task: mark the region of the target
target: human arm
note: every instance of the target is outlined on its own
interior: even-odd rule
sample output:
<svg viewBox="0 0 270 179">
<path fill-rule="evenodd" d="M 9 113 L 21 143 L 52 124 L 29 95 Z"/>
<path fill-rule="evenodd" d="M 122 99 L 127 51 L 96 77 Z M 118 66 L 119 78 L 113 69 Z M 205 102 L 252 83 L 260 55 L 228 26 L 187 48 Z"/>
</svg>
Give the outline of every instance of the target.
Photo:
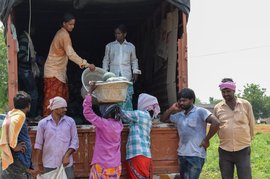
<svg viewBox="0 0 270 179">
<path fill-rule="evenodd" d="M 44 131 L 43 121 L 40 121 L 38 124 L 36 135 L 35 143 L 34 145 L 35 153 L 33 160 L 33 165 L 35 169 L 39 170 L 40 173 L 41 171 L 41 170 L 39 166 L 40 161 L 39 159 L 41 158 L 43 145 L 44 141 L 44 133 L 45 129 Z"/>
<path fill-rule="evenodd" d="M 97 115 L 95 113 L 92 108 L 92 93 L 94 90 L 96 86 L 95 86 L 94 82 L 90 82 L 89 85 L 90 83 L 90 88 L 88 93 L 85 97 L 83 104 L 83 112 L 85 119 L 97 127 L 102 127 L 102 126 L 106 120 L 104 119 L 103 119 Z"/>
<path fill-rule="evenodd" d="M 210 127 L 208 132 L 206 136 L 203 140 L 201 144 L 200 143 L 200 147 L 204 147 L 205 149 L 205 150 L 210 146 L 210 142 L 209 142 L 212 137 L 216 134 L 219 129 L 219 125 L 220 125 L 219 121 L 215 116 L 211 114 L 211 115 L 208 116 L 206 120 L 207 123 L 210 123 Z"/>
<path fill-rule="evenodd" d="M 87 61 L 87 60 L 81 58 L 75 51 L 72 46 L 72 44 L 69 34 L 64 34 L 62 39 L 63 47 L 65 51 L 65 52 L 69 59 L 75 63 L 81 67 L 79 68 L 89 68 L 90 71 L 94 71 L 95 69 L 95 65 L 93 64 L 89 64 Z"/>
<path fill-rule="evenodd" d="M 69 148 L 65 154 L 63 158 L 62 162 L 65 168 L 69 163 L 69 157 L 76 151 L 72 148 Z"/>
<path fill-rule="evenodd" d="M 23 63 L 27 63 L 28 62 L 30 58 L 29 57 L 29 52 L 28 45 L 29 41 L 27 37 L 24 32 L 23 33 L 19 38 L 19 45 L 18 60 Z"/>
<path fill-rule="evenodd" d="M 108 46 L 107 44 L 105 48 L 105 53 L 102 64 L 102 68 L 107 71 L 109 71 L 109 66 L 110 60 L 109 56 L 110 52 L 109 54 L 110 50 L 109 44 Z"/>
<path fill-rule="evenodd" d="M 130 111 L 120 110 L 121 120 L 122 118 L 123 122 L 128 123 L 133 123 L 131 122 L 135 123 L 138 122 L 139 118 L 140 117 L 138 113 L 140 112 L 136 111 Z"/>
<path fill-rule="evenodd" d="M 70 132 L 71 138 L 70 142 L 69 147 L 64 156 L 63 155 L 63 159 L 62 161 L 64 166 L 67 166 L 68 165 L 70 160 L 69 159 L 72 154 L 76 151 L 78 150 L 79 146 L 79 142 L 77 130 L 75 121 L 73 119 L 71 126 Z"/>
<path fill-rule="evenodd" d="M 39 165 L 40 161 L 39 159 L 42 154 L 42 151 L 39 149 L 35 149 L 35 155 L 33 157 L 33 167 L 37 172 L 38 173 L 43 173 Z M 29 173 L 31 173 L 30 170 Z"/>
<path fill-rule="evenodd" d="M 141 70 L 139 70 L 138 60 L 136 54 L 135 46 L 133 45 L 132 44 L 131 58 L 131 62 L 132 70 L 133 76 L 132 74 L 133 78 L 133 83 L 135 83 L 137 81 L 139 73 L 140 74 L 141 74 Z"/>
<path fill-rule="evenodd" d="M 255 135 L 255 129 L 254 131 L 255 125 L 255 118 L 254 116 L 252 107 L 250 103 L 248 103 L 248 118 L 249 120 L 250 134 L 252 140 Z"/>
<path fill-rule="evenodd" d="M 175 103 L 168 109 L 163 113 L 160 119 L 162 123 L 163 122 L 169 123 L 171 122 L 170 119 L 171 114 L 173 114 L 173 113 L 181 111 L 181 109 L 178 103 L 177 102 Z"/>
<path fill-rule="evenodd" d="M 19 143 L 14 147 L 16 148 L 11 148 L 12 151 L 16 152 L 20 152 L 24 153 L 26 149 L 26 147 L 25 142 L 21 142 Z"/>
</svg>

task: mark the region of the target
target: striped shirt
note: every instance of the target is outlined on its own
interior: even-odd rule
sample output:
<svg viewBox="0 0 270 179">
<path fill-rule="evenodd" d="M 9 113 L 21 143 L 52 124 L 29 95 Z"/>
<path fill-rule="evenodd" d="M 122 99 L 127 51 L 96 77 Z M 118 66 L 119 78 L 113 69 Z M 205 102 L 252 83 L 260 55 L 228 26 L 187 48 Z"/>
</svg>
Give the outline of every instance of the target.
<svg viewBox="0 0 270 179">
<path fill-rule="evenodd" d="M 20 35 L 19 40 L 19 51 L 17 55 L 18 59 L 18 65 L 20 69 L 29 70 L 31 70 L 31 60 L 30 51 L 28 47 L 29 45 L 29 41 L 27 36 L 25 32 L 24 32 Z"/>
<path fill-rule="evenodd" d="M 150 115 L 148 111 L 144 111 L 137 110 L 133 111 L 122 111 L 123 113 L 122 118 L 123 122 L 128 123 L 129 125 L 129 134 L 127 143 L 126 148 L 126 159 L 130 159 L 136 156 L 141 155 L 145 156 L 146 157 L 151 158 L 150 141 L 150 135 L 152 124 L 152 120 Z"/>
</svg>

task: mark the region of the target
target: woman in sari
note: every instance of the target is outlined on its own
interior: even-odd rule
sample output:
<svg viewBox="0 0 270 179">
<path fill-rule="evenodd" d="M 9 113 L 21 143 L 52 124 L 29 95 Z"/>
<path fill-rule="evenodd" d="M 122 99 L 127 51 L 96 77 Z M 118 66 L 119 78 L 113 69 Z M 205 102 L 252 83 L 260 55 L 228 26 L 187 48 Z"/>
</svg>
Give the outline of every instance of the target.
<svg viewBox="0 0 270 179">
<path fill-rule="evenodd" d="M 66 72 L 67 68 L 67 64 L 69 59 L 75 63 L 81 68 L 88 68 L 92 71 L 96 70 L 95 69 L 95 65 L 87 63 L 87 60 L 83 59 L 74 51 L 69 33 L 74 29 L 75 23 L 75 18 L 72 14 L 66 13 L 63 18 L 63 23 L 61 28 L 56 34 L 51 44 L 49 52 L 44 68 L 44 94 L 43 115 L 45 116 L 49 115 L 50 111 L 47 107 L 49 104 L 49 99 L 54 98 L 52 97 L 58 96 L 63 97 L 67 102 L 68 98 L 68 93 L 67 76 Z"/>
</svg>

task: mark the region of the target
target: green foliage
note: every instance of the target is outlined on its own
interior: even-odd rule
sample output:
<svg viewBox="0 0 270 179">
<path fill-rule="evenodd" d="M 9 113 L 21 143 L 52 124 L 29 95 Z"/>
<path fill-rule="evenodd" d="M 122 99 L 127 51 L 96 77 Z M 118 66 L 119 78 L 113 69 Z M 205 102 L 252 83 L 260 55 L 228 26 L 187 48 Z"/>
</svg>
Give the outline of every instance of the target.
<svg viewBox="0 0 270 179">
<path fill-rule="evenodd" d="M 196 97 L 195 102 L 195 104 L 202 104 L 201 100 L 200 99 Z"/>
<path fill-rule="evenodd" d="M 214 105 L 217 104 L 221 101 L 223 100 L 221 99 L 214 99 L 213 97 L 209 97 L 209 103 Z"/>
<path fill-rule="evenodd" d="M 266 90 L 265 88 L 261 88 L 260 85 L 251 83 L 244 86 L 244 89 L 242 95 L 240 92 L 235 94 L 238 97 L 248 100 L 251 104 L 253 108 L 254 115 L 256 119 L 263 118 L 269 118 L 270 116 L 270 96 L 267 96 L 266 94 Z M 212 97 L 209 98 L 209 103 L 214 105 L 220 102 L 222 100 L 218 99 L 215 99 Z"/>
<path fill-rule="evenodd" d="M 7 62 L 7 50 L 3 35 L 3 32 L 1 28 L 0 31 L 0 82 L 0 109 L 3 109 L 6 104 L 7 104 L 8 88 L 8 79 Z"/>
<path fill-rule="evenodd" d="M 247 100 L 252 104 L 254 115 L 256 119 L 262 118 L 266 118 L 270 116 L 270 97 L 265 94 L 266 93 L 266 89 L 265 88 L 261 88 L 260 85 L 255 84 L 251 83 L 244 86 L 244 90 L 242 95 L 242 99 L 243 98 Z"/>
<path fill-rule="evenodd" d="M 270 152 L 269 147 L 270 149 L 270 133 L 257 133 L 252 143 L 251 148 L 251 162 L 252 172 L 253 178 L 263 179 L 270 178 L 270 159 L 269 161 Z M 210 142 L 211 142 L 210 146 L 207 151 L 207 158 L 201 174 L 200 179 L 217 179 L 221 178 L 219 166 L 218 148 L 219 142 L 217 135 L 214 135 L 216 136 L 212 138 Z M 236 175 L 236 170 L 235 172 L 235 177 L 233 178 L 237 178 Z"/>
</svg>

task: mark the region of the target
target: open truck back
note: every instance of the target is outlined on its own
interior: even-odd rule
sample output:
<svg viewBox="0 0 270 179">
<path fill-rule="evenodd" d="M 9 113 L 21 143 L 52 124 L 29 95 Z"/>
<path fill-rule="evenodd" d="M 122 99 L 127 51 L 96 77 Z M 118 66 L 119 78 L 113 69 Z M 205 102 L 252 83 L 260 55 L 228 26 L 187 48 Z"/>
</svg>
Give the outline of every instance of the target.
<svg viewBox="0 0 270 179">
<path fill-rule="evenodd" d="M 16 31 L 18 36 L 26 27 L 35 26 L 35 36 L 31 37 L 38 55 L 42 56 L 46 59 L 52 39 L 59 28 L 61 24 L 64 12 L 70 12 L 74 14 L 76 18 L 76 25 L 71 35 L 74 49 L 81 56 L 97 66 L 101 66 L 106 44 L 114 40 L 113 32 L 115 27 L 120 24 L 125 24 L 128 28 L 127 40 L 131 42 L 135 45 L 140 68 L 142 72 L 137 83 L 135 85 L 135 100 L 138 93 L 145 92 L 153 95 L 158 98 L 162 112 L 171 104 L 176 101 L 178 90 L 187 86 L 187 37 L 186 26 L 190 3 L 189 0 L 2 0 L 0 9 L 1 19 L 5 25 L 5 29 L 8 49 L 8 80 L 9 107 L 13 108 L 12 99 L 18 90 L 17 47 Z M 151 132 L 152 144 L 151 143 L 154 165 L 154 173 L 158 174 L 165 173 L 173 173 L 178 172 L 177 152 L 178 140 L 177 131 L 174 126 L 159 124 L 155 124 Z M 75 155 L 75 172 L 76 176 L 84 177 L 89 175 L 89 165 L 92 155 L 95 134 L 94 129 L 89 125 L 78 125 L 78 129 L 80 141 L 80 149 Z M 68 63 L 68 74 L 70 93 L 70 98 L 68 104 L 68 115 L 74 118 L 77 124 L 84 124 L 85 121 L 82 115 L 82 104 L 81 89 L 82 85 L 80 79 L 82 70 L 71 62 Z M 125 129 L 122 135 L 122 162 L 124 159 L 126 138 L 129 130 Z M 30 132 L 33 142 L 35 137 L 35 126 Z M 39 95 L 42 99 L 42 91 L 39 91 Z"/>
</svg>

